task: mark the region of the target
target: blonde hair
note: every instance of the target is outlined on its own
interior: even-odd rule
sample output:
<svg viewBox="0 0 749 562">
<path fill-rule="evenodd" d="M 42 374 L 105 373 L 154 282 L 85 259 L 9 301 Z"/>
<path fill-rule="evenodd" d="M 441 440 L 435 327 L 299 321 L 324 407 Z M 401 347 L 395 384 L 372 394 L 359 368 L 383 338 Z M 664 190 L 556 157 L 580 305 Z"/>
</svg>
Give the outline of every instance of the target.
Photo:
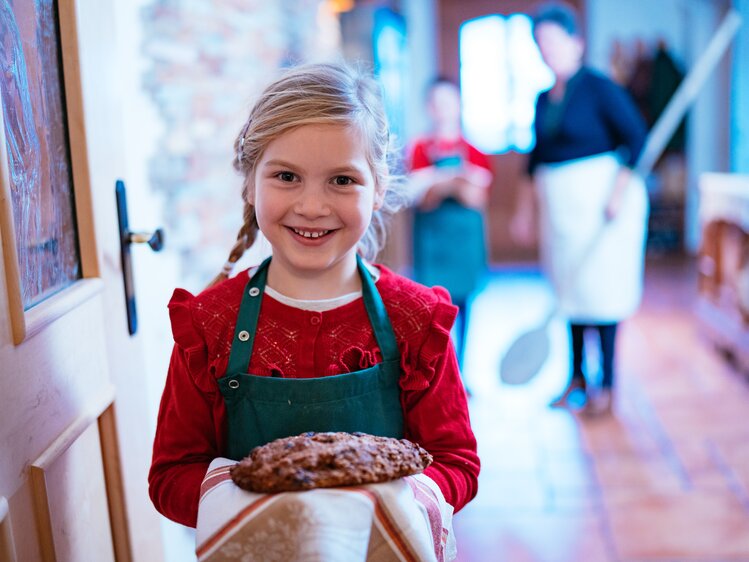
<svg viewBox="0 0 749 562">
<path fill-rule="evenodd" d="M 243 223 L 225 266 L 220 274 L 212 281 L 212 285 L 228 277 L 234 265 L 257 238 L 258 227 L 254 207 L 249 201 L 249 194 L 253 186 L 255 169 L 269 143 L 295 128 L 306 125 L 328 124 L 358 127 L 367 142 L 367 160 L 375 178 L 376 188 L 385 194 L 382 206 L 374 212 L 369 227 L 356 248 L 365 259 L 374 259 L 384 244 L 387 218 L 401 208 L 406 202 L 402 177 L 394 174 L 395 148 L 391 146 L 388 124 L 379 87 L 373 78 L 344 64 L 319 63 L 299 66 L 289 70 L 265 89 L 253 107 L 235 142 L 234 168 L 244 176 L 242 196 L 244 202 Z"/>
</svg>

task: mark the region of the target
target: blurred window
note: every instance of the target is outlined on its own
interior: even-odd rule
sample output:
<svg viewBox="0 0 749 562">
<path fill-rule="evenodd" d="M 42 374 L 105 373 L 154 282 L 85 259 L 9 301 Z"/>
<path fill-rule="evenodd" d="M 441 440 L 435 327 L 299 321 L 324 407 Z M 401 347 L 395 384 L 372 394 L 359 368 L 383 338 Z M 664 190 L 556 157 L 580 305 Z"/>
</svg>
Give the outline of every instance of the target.
<svg viewBox="0 0 749 562">
<path fill-rule="evenodd" d="M 463 127 L 467 140 L 483 151 L 489 153 L 499 153 L 514 150 L 525 152 L 531 150 L 535 142 L 533 124 L 536 98 L 540 92 L 549 88 L 553 83 L 553 75 L 543 62 L 532 35 L 530 18 L 522 13 L 508 16 L 490 15 L 465 22 L 460 28 L 460 72 Z"/>
</svg>

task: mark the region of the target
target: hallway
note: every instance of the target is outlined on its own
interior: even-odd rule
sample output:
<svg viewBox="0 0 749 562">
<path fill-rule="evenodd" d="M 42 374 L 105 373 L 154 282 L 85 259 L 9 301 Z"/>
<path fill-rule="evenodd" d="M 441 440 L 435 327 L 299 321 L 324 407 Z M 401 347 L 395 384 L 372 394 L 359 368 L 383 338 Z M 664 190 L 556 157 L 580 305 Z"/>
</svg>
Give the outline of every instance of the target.
<svg viewBox="0 0 749 562">
<path fill-rule="evenodd" d="M 460 562 L 615 561 L 749 561 L 749 425 L 745 422 L 749 405 L 749 379 L 728 368 L 702 337 L 691 311 L 696 295 L 696 276 L 693 264 L 650 260 L 647 267 L 644 301 L 639 313 L 621 327 L 617 365 L 617 392 L 614 417 L 589 419 L 566 410 L 548 409 L 547 404 L 563 387 L 568 373 L 566 328 L 560 320 L 553 323 L 551 356 L 540 374 L 526 386 L 511 387 L 500 384 L 497 371 L 500 355 L 517 333 L 539 322 L 552 302 L 544 280 L 533 272 L 498 272 L 475 302 L 465 374 L 473 393 L 469 406 L 483 464 L 478 497 L 454 518 Z"/>
</svg>

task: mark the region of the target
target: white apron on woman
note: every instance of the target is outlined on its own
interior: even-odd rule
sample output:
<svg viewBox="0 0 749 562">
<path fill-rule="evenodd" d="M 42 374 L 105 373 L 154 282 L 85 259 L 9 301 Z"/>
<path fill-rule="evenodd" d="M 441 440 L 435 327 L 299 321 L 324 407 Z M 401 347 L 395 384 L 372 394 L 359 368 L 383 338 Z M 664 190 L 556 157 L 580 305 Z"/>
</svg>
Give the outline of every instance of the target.
<svg viewBox="0 0 749 562">
<path fill-rule="evenodd" d="M 616 157 L 609 153 L 556 164 L 544 164 L 538 168 L 535 175 L 540 205 L 541 239 L 541 256 L 542 264 L 556 293 L 560 312 L 575 323 L 600 323 L 617 322 L 631 315 L 639 307 L 642 291 L 645 239 L 648 210 L 647 194 L 642 179 L 633 173 L 624 193 L 619 213 L 612 221 L 606 222 L 604 212 L 620 165 Z"/>
</svg>

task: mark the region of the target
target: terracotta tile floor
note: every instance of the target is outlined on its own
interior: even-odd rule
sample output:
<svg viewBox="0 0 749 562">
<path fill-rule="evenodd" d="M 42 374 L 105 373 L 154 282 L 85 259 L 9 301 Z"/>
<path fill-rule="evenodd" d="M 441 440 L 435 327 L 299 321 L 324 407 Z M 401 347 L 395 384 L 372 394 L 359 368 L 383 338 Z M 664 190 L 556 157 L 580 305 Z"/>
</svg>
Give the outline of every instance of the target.
<svg viewBox="0 0 749 562">
<path fill-rule="evenodd" d="M 470 407 L 483 465 L 478 497 L 454 518 L 460 562 L 611 561 L 749 561 L 749 379 L 726 366 L 703 337 L 691 312 L 696 296 L 696 277 L 690 261 L 650 261 L 647 266 L 644 306 L 621 327 L 617 365 L 617 392 L 614 417 L 587 419 L 571 411 L 550 409 L 546 405 L 565 384 L 568 371 L 566 326 L 559 320 L 550 325 L 552 344 L 549 359 L 537 377 L 523 387 L 502 385 L 496 371 L 502 354 L 516 334 L 539 323 L 552 303 L 544 279 L 531 272 L 497 272 L 475 303 L 467 351 L 465 375 L 473 392 Z M 596 366 L 596 357 L 588 356 L 588 365 Z"/>
</svg>

